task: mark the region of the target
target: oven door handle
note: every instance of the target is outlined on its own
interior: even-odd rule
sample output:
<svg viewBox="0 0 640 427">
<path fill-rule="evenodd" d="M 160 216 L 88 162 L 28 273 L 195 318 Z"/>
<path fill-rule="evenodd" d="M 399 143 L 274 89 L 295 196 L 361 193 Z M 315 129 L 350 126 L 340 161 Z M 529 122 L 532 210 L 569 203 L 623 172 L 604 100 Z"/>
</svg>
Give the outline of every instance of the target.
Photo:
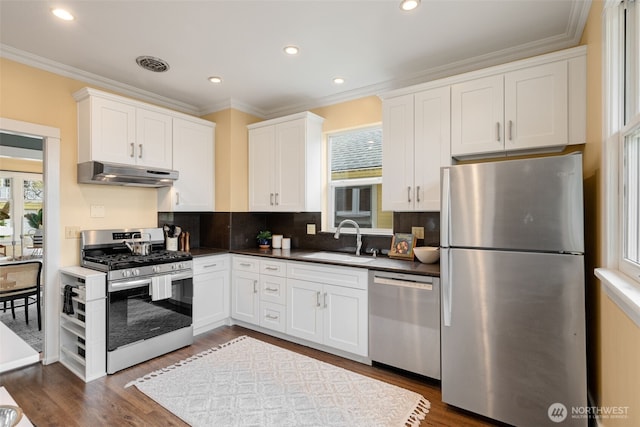
<svg viewBox="0 0 640 427">
<path fill-rule="evenodd" d="M 121 282 L 113 282 L 109 283 L 108 288 L 109 292 L 113 291 L 122 290 L 140 287 L 144 285 L 151 285 L 151 278 L 145 278 L 138 280 L 133 280 Z"/>
</svg>

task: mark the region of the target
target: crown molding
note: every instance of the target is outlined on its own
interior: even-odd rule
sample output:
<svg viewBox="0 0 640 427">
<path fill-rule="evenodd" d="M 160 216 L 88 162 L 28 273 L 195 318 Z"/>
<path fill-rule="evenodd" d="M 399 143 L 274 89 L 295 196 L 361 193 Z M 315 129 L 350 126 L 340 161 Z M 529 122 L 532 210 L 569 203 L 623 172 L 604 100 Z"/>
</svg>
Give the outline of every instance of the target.
<svg viewBox="0 0 640 427">
<path fill-rule="evenodd" d="M 66 77 L 81 81 L 88 84 L 97 86 L 104 89 L 111 90 L 120 94 L 162 106 L 192 115 L 199 115 L 199 109 L 195 106 L 166 97 L 88 72 L 54 61 L 2 44 L 0 44 L 0 56 L 26 65 Z"/>
</svg>

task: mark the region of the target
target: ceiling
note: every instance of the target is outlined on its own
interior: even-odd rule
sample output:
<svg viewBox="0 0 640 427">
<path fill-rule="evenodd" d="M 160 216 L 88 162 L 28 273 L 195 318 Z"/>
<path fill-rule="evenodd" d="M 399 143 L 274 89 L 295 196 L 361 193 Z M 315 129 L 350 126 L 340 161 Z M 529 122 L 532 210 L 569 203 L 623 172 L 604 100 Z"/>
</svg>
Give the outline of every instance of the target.
<svg viewBox="0 0 640 427">
<path fill-rule="evenodd" d="M 580 39 L 590 6 L 591 0 L 424 0 L 416 10 L 406 13 L 399 8 L 399 0 L 138 0 L 69 0 L 51 1 L 29 0 L 0 0 L 0 55 L 4 57 L 141 99 L 189 113 L 200 115 L 231 107 L 268 118 L 349 100 L 456 74 L 577 45 Z M 151 72 L 138 66 L 135 58 L 141 55 L 157 57 L 169 62 L 169 70 L 162 73 Z M 53 6 L 65 7 L 76 19 L 68 22 L 56 18 L 49 12 Z M 299 46 L 300 54 L 288 57 L 282 49 L 289 44 Z M 222 84 L 211 84 L 207 77 L 222 76 Z M 337 85 L 331 81 L 336 76 L 344 77 L 345 83 Z"/>
</svg>

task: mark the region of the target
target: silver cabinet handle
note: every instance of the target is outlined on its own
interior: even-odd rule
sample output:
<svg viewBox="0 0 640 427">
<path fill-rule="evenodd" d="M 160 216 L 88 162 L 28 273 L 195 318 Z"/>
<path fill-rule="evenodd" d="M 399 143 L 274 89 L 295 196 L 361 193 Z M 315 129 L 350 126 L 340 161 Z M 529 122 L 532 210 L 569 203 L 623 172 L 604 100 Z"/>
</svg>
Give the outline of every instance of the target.
<svg viewBox="0 0 640 427">
<path fill-rule="evenodd" d="M 273 206 L 274 204 L 274 193 L 270 193 L 270 205 Z"/>
<path fill-rule="evenodd" d="M 327 308 L 327 294 L 325 291 L 324 296 L 324 308 Z"/>
<path fill-rule="evenodd" d="M 176 194 L 176 200 L 175 204 L 178 205 L 180 204 L 180 193 L 178 192 L 174 193 Z"/>
<path fill-rule="evenodd" d="M 512 127 L 513 123 L 512 120 L 509 120 L 508 133 L 508 138 L 511 142 L 512 138 Z"/>
<path fill-rule="evenodd" d="M 217 264 L 207 264 L 209 265 L 204 265 L 203 268 L 212 268 L 217 266 Z"/>
<path fill-rule="evenodd" d="M 417 186 L 416 189 L 416 200 L 419 204 L 421 202 L 420 195 L 420 186 Z"/>
<path fill-rule="evenodd" d="M 238 265 L 245 267 L 250 267 L 253 265 L 250 263 L 242 262 Z"/>
<path fill-rule="evenodd" d="M 278 206 L 279 204 L 279 193 L 275 193 L 275 205 Z"/>
<path fill-rule="evenodd" d="M 274 320 L 278 320 L 279 318 L 279 316 L 275 316 L 270 314 L 268 314 L 265 316 L 267 319 Z"/>
<path fill-rule="evenodd" d="M 277 288 L 272 288 L 269 287 L 265 288 L 265 291 L 272 292 L 277 292 L 280 290 Z"/>
<path fill-rule="evenodd" d="M 321 292 L 317 291 L 319 292 L 316 292 L 316 307 L 321 307 L 320 296 L 321 296 Z"/>
<path fill-rule="evenodd" d="M 268 266 L 264 268 L 267 270 L 276 271 L 278 270 L 278 267 L 270 266 Z"/>
<path fill-rule="evenodd" d="M 409 185 L 407 188 L 407 195 L 408 201 L 410 204 L 411 200 L 411 188 Z"/>
<path fill-rule="evenodd" d="M 257 280 L 254 280 L 253 283 L 253 292 L 254 294 L 258 293 L 257 286 Z"/>
<path fill-rule="evenodd" d="M 139 153 L 138 158 L 142 158 L 143 148 L 143 144 L 139 144 Z"/>
<path fill-rule="evenodd" d="M 500 138 L 500 124 L 498 121 L 496 124 L 496 140 L 498 141 L 502 140 Z"/>
<path fill-rule="evenodd" d="M 131 149 L 130 157 L 133 158 L 135 154 L 135 145 L 132 141 L 132 143 L 130 143 Z"/>
</svg>

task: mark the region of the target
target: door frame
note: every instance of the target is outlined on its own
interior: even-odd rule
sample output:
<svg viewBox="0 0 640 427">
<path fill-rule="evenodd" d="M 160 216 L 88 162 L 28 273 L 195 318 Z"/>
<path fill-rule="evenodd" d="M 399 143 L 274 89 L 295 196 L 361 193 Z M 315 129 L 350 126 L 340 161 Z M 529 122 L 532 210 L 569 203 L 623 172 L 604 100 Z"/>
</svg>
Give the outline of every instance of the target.
<svg viewBox="0 0 640 427">
<path fill-rule="evenodd" d="M 43 245 L 43 254 L 44 312 L 43 331 L 44 339 L 42 363 L 46 365 L 55 362 L 59 359 L 59 321 L 60 303 L 58 280 L 58 272 L 60 268 L 60 200 L 59 196 L 60 192 L 60 129 L 42 125 L 0 117 L 0 130 L 14 133 L 43 138 L 43 166 L 44 194 L 43 203 L 45 207 L 43 214 L 44 240 Z"/>
</svg>

